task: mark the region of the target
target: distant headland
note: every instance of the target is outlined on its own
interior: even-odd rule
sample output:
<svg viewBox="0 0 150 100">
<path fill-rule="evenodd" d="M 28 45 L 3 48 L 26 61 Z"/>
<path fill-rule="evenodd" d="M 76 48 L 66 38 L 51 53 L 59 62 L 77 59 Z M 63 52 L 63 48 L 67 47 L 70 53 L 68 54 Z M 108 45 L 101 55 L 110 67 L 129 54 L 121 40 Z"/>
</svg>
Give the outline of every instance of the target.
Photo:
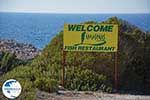
<svg viewBox="0 0 150 100">
<path fill-rule="evenodd" d="M 15 54 L 15 56 L 19 59 L 24 59 L 25 60 L 32 59 L 36 56 L 40 54 L 41 51 L 35 47 L 31 44 L 19 43 L 17 41 L 13 40 L 7 40 L 3 39 L 3 41 L 1 38 L 0 43 L 0 53 L 3 52 L 7 52 Z"/>
</svg>

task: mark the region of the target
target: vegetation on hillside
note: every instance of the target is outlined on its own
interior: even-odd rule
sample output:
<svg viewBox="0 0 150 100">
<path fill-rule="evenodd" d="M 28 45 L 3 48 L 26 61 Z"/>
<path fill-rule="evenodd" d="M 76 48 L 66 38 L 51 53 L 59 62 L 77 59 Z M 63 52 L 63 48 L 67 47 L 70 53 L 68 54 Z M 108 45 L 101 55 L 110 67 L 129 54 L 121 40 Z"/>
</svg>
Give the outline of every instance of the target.
<svg viewBox="0 0 150 100">
<path fill-rule="evenodd" d="M 128 22 L 122 20 L 115 17 L 113 17 L 101 23 L 114 23 L 119 25 L 119 50 L 118 54 L 119 60 L 118 62 L 119 66 L 119 83 L 120 89 L 127 90 L 148 91 L 150 88 L 148 81 L 150 71 L 148 58 L 144 57 L 145 38 L 149 40 L 150 35 L 142 31 L 137 27 L 128 23 Z M 23 88 L 23 91 L 20 98 L 35 98 L 35 92 L 37 88 L 44 91 L 51 92 L 57 91 L 58 85 L 61 84 L 62 66 L 61 60 L 62 60 L 63 35 L 63 31 L 62 31 L 51 40 L 50 44 L 45 47 L 40 55 L 33 60 L 31 64 L 20 65 L 14 68 L 10 71 L 2 75 L 0 78 L 3 82 L 8 79 L 13 78 L 18 80 L 21 84 Z M 114 72 L 114 53 L 110 53 L 82 52 L 66 52 L 66 61 L 65 88 L 72 90 L 88 90 L 93 91 L 100 90 L 108 92 L 111 92 L 113 88 Z M 4 66 L 7 60 L 4 55 L 1 59 L 1 64 Z M 99 23 L 97 22 L 89 21 L 84 23 Z M 3 61 L 2 59 L 6 59 Z"/>
<path fill-rule="evenodd" d="M 14 54 L 7 52 L 1 52 L 0 55 L 0 74 L 2 74 L 8 72 L 8 71 L 13 69 L 14 68 L 19 65 L 24 65 L 30 62 L 30 60 L 21 60 L 16 58 L 15 54 Z"/>
</svg>

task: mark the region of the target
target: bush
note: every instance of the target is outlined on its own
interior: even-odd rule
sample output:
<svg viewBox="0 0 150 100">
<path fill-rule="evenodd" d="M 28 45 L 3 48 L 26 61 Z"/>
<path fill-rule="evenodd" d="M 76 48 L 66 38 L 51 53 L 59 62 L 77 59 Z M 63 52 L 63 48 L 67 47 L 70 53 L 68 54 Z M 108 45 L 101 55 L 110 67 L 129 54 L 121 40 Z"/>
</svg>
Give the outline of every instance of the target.
<svg viewBox="0 0 150 100">
<path fill-rule="evenodd" d="M 71 90 L 86 91 L 95 91 L 100 90 L 104 91 L 111 92 L 111 89 L 112 88 L 108 87 L 108 85 L 106 85 L 106 80 L 107 80 L 106 76 L 105 76 L 101 74 L 97 74 L 92 72 L 91 70 L 79 67 L 67 67 L 66 75 L 65 86 L 66 88 Z M 107 88 L 111 88 L 109 89 Z"/>
<path fill-rule="evenodd" d="M 40 77 L 42 78 L 38 78 L 35 82 L 35 85 L 38 89 L 43 90 L 49 92 L 56 92 L 58 88 L 58 81 L 54 79 L 51 79 L 47 77 L 48 78 L 44 77 Z"/>
<path fill-rule="evenodd" d="M 1 52 L 0 55 L 0 71 L 2 71 L 2 74 L 7 72 L 20 65 L 25 65 L 31 63 L 31 60 L 21 60 L 16 58 L 15 54 L 14 54 L 7 52 Z"/>
<path fill-rule="evenodd" d="M 7 72 L 9 70 L 13 67 L 14 67 L 15 63 L 14 65 L 16 59 L 14 54 L 13 54 L 6 52 L 2 52 L 0 62 L 0 68 L 1 70 L 2 68 L 3 72 Z"/>
</svg>

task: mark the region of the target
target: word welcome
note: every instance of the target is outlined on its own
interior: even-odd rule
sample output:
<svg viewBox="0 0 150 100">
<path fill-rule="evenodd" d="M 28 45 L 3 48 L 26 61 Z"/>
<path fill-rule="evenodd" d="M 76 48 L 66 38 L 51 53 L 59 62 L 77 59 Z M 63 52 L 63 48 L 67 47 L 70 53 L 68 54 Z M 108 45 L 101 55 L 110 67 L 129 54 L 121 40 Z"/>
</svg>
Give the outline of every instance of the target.
<svg viewBox="0 0 150 100">
<path fill-rule="evenodd" d="M 68 25 L 68 31 L 88 31 L 88 32 L 92 31 L 97 32 L 112 32 L 113 26 L 114 25 L 105 25 L 101 24 L 103 25 L 95 24 L 91 24 L 86 27 L 84 26 L 86 25 L 69 24 Z"/>
</svg>

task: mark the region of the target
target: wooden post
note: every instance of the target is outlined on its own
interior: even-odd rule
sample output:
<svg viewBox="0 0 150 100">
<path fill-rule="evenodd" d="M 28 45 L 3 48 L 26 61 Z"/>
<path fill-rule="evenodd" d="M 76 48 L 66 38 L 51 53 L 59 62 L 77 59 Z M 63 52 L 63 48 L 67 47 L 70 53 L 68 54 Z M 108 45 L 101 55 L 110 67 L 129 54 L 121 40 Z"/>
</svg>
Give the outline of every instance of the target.
<svg viewBox="0 0 150 100">
<path fill-rule="evenodd" d="M 114 72 L 115 70 L 114 74 L 115 84 L 114 82 L 115 86 L 115 89 L 118 90 L 118 52 L 119 51 L 115 52 L 115 65 Z"/>
<path fill-rule="evenodd" d="M 66 58 L 66 53 L 63 49 L 62 51 L 62 84 L 63 88 L 65 84 L 64 85 L 65 81 L 65 67 L 66 63 L 65 65 L 66 61 L 65 62 Z"/>
<path fill-rule="evenodd" d="M 114 81 L 115 87 L 115 89 L 118 90 L 119 86 L 119 75 L 118 62 L 118 57 L 119 47 L 119 43 L 120 35 L 119 37 L 120 30 L 118 30 L 118 42 L 117 46 L 118 46 L 117 52 L 115 52 L 115 64 L 114 73 L 114 77 L 115 83 Z M 119 28 L 118 27 L 118 29 L 119 29 Z"/>
</svg>

